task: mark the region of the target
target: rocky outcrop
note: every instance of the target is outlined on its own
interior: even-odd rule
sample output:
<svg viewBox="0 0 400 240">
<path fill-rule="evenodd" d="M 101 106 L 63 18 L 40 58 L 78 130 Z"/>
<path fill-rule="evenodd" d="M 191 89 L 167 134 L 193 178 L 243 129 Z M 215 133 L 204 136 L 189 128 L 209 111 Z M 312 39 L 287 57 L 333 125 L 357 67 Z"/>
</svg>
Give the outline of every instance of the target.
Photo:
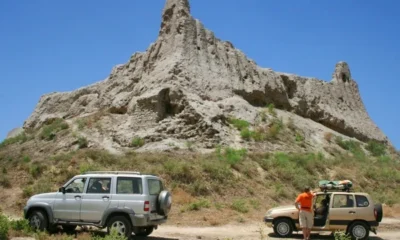
<svg viewBox="0 0 400 240">
<path fill-rule="evenodd" d="M 146 134 L 171 135 L 185 138 L 198 137 L 201 141 L 216 140 L 226 137 L 224 128 L 227 114 L 241 115 L 251 121 L 257 107 L 272 103 L 278 108 L 288 111 L 322 124 L 340 133 L 364 141 L 374 139 L 383 142 L 388 142 L 387 138 L 369 117 L 360 96 L 357 84 L 352 78 L 349 67 L 345 62 L 337 62 L 331 82 L 284 73 L 260 67 L 229 42 L 218 39 L 197 20 L 190 15 L 189 0 L 167 0 L 162 15 L 162 22 L 157 40 L 143 53 L 135 53 L 127 63 L 115 67 L 108 78 L 101 82 L 68 93 L 53 93 L 42 96 L 35 110 L 25 123 L 23 128 L 36 128 L 49 118 L 60 117 L 66 119 L 77 117 L 107 109 L 114 114 L 132 116 L 124 119 L 132 132 L 150 129 Z M 238 110 L 238 106 L 244 107 Z"/>
</svg>

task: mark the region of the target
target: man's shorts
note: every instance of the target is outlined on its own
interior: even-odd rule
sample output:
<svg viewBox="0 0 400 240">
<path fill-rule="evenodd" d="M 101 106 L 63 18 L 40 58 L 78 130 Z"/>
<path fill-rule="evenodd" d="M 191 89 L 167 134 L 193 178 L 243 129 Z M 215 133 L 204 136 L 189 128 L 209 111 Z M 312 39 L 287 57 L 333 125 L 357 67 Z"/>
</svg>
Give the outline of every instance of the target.
<svg viewBox="0 0 400 240">
<path fill-rule="evenodd" d="M 303 228 L 312 228 L 313 224 L 314 221 L 312 212 L 303 210 L 300 210 L 299 215 L 299 219 L 300 227 Z"/>
</svg>

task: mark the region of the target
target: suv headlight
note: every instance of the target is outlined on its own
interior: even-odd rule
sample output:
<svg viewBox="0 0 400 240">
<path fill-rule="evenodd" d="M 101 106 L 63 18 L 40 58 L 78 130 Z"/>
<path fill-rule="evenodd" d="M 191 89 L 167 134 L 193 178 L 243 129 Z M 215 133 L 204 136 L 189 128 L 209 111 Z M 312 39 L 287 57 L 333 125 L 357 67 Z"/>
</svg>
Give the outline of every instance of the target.
<svg viewBox="0 0 400 240">
<path fill-rule="evenodd" d="M 266 216 L 268 217 L 272 215 L 272 210 L 268 210 L 270 211 L 267 211 Z"/>
</svg>

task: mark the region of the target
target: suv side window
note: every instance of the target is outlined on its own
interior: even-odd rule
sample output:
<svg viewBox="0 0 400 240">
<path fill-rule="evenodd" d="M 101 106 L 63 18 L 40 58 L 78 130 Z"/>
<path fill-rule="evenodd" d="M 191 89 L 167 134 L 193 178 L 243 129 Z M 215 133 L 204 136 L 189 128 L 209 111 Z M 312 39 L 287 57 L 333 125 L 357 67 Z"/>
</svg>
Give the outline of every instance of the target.
<svg viewBox="0 0 400 240">
<path fill-rule="evenodd" d="M 76 178 L 69 184 L 65 187 L 66 194 L 67 193 L 83 193 L 84 187 L 85 187 L 86 179 L 87 178 Z"/>
<path fill-rule="evenodd" d="M 367 207 L 369 206 L 369 202 L 366 196 L 358 195 L 356 195 L 356 206 L 359 207 Z"/>
<path fill-rule="evenodd" d="M 345 194 L 335 194 L 333 199 L 333 203 L 332 208 L 353 208 L 354 206 L 354 199 L 353 195 Z"/>
<path fill-rule="evenodd" d="M 163 186 L 161 181 L 156 179 L 148 179 L 149 194 L 152 195 L 157 195 L 163 190 Z"/>
<path fill-rule="evenodd" d="M 141 178 L 125 177 L 118 177 L 117 180 L 117 194 L 141 194 L 143 193 L 142 184 L 142 180 Z"/>
<path fill-rule="evenodd" d="M 110 193 L 110 190 L 111 178 L 90 178 L 88 187 L 86 193 L 92 193 L 96 194 L 105 193 Z"/>
</svg>

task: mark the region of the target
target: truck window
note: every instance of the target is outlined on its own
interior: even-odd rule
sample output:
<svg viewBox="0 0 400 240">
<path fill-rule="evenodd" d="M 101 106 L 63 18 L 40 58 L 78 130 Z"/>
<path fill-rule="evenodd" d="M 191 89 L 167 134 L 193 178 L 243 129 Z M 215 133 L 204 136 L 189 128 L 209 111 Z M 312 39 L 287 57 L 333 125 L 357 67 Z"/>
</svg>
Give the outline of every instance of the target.
<svg viewBox="0 0 400 240">
<path fill-rule="evenodd" d="M 142 188 L 142 180 L 141 178 L 123 177 L 118 177 L 117 180 L 117 194 L 141 194 L 143 193 Z"/>
<path fill-rule="evenodd" d="M 161 181 L 156 179 L 148 179 L 149 194 L 152 195 L 157 195 L 163 190 L 163 186 Z"/>
<path fill-rule="evenodd" d="M 369 206 L 369 202 L 366 196 L 358 195 L 356 195 L 356 203 L 357 207 L 367 207 Z"/>
<path fill-rule="evenodd" d="M 353 195 L 345 194 L 335 194 L 333 200 L 333 204 L 332 208 L 353 208 L 354 206 L 354 199 Z"/>
</svg>

